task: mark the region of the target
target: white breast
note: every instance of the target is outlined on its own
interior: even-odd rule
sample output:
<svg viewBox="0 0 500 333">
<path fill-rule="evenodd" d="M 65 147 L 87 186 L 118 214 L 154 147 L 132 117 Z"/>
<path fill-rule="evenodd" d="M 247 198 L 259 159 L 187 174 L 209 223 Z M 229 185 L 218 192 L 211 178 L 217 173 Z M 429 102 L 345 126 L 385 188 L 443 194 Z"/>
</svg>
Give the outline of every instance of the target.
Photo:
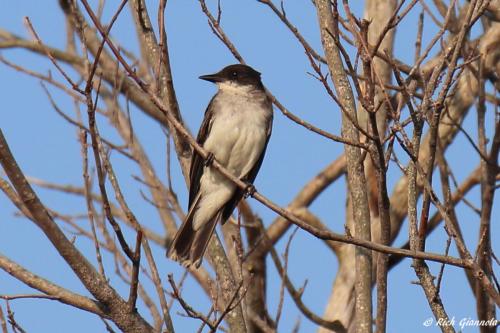
<svg viewBox="0 0 500 333">
<path fill-rule="evenodd" d="M 220 84 L 219 92 L 212 105 L 216 111 L 210 132 L 203 147 L 212 152 L 217 160 L 236 176 L 240 177 L 249 172 L 260 156 L 265 145 L 268 129 L 272 115 L 272 110 L 268 105 L 263 103 L 266 97 L 263 92 L 250 90 L 244 86 L 235 87 L 229 84 Z"/>
<path fill-rule="evenodd" d="M 214 154 L 215 159 L 237 177 L 240 178 L 248 174 L 255 165 L 260 157 L 266 144 L 267 136 L 272 119 L 272 107 L 265 102 L 266 97 L 264 92 L 252 90 L 244 87 L 220 83 L 219 92 L 211 104 L 214 109 L 211 127 L 203 146 L 208 151 Z M 205 167 L 200 182 L 201 198 L 193 220 L 193 227 L 197 229 L 216 213 L 232 196 L 236 188 L 233 183 L 214 169 Z"/>
</svg>

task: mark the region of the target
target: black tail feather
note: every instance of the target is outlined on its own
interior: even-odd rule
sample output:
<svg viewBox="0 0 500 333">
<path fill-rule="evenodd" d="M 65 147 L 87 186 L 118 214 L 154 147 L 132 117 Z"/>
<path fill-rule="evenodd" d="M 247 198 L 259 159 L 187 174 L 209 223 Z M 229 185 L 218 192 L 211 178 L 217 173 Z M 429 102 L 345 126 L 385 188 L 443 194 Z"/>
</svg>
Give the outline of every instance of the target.
<svg viewBox="0 0 500 333">
<path fill-rule="evenodd" d="M 191 246 L 190 257 L 191 262 L 198 268 L 201 264 L 204 254 L 207 248 L 214 231 L 217 224 L 220 219 L 221 214 L 219 212 L 217 215 L 204 225 L 200 229 L 196 231 L 196 235 L 194 237 L 194 241 Z"/>
<path fill-rule="evenodd" d="M 176 234 L 174 239 L 166 255 L 173 260 L 180 262 L 183 266 L 188 267 L 194 264 L 197 269 L 200 266 L 205 252 L 218 221 L 219 221 L 222 213 L 219 213 L 209 221 L 197 230 L 194 230 L 192 218 L 194 214 L 190 212 Z"/>
</svg>

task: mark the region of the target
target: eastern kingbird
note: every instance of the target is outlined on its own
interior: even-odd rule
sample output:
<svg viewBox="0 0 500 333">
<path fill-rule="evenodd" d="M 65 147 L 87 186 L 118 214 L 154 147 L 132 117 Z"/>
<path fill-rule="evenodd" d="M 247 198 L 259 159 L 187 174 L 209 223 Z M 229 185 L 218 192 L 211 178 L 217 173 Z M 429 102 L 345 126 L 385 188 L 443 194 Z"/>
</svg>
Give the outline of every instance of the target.
<svg viewBox="0 0 500 333">
<path fill-rule="evenodd" d="M 200 76 L 201 79 L 215 83 L 218 87 L 218 91 L 208 104 L 196 141 L 233 175 L 248 183 L 252 184 L 260 168 L 271 133 L 273 116 L 272 103 L 266 94 L 258 72 L 249 66 L 238 64 L 226 67 L 217 73 Z M 167 255 L 187 267 L 194 264 L 198 268 L 202 262 L 203 256 L 218 221 L 224 224 L 246 192 L 232 182 L 210 165 L 194 150 L 190 170 L 189 211 L 184 221 L 177 232 L 169 249 Z"/>
</svg>

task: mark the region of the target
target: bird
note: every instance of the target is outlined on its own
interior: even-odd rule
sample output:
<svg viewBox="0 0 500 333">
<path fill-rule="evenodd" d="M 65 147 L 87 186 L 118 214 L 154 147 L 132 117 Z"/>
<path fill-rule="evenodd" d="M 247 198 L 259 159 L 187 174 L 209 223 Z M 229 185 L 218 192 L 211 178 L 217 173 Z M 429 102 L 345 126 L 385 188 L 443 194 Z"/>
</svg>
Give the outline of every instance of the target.
<svg viewBox="0 0 500 333">
<path fill-rule="evenodd" d="M 194 149 L 190 167 L 189 204 L 188 213 L 173 239 L 166 255 L 186 267 L 193 265 L 197 268 L 201 265 L 204 254 L 218 222 L 224 224 L 229 218 L 240 201 L 253 187 L 253 183 L 262 164 L 272 131 L 273 113 L 272 101 L 267 95 L 259 72 L 249 66 L 241 64 L 232 64 L 213 74 L 200 76 L 199 78 L 216 84 L 218 90 L 209 103 L 197 136 L 197 141 L 208 153 L 208 157 L 204 158 Z M 211 158 L 215 160 L 233 175 L 248 184 L 247 190 L 240 188 L 211 165 Z"/>
</svg>

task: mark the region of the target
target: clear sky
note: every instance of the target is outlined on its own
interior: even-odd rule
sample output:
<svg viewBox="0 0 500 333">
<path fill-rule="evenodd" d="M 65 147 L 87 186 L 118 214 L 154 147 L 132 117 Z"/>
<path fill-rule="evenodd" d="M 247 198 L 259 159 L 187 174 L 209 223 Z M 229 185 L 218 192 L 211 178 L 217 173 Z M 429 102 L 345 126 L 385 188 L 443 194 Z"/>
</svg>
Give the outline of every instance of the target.
<svg viewBox="0 0 500 333">
<path fill-rule="evenodd" d="M 336 134 L 340 134 L 340 113 L 319 82 L 306 73 L 312 70 L 303 50 L 286 28 L 266 6 L 250 0 L 234 1 L 222 0 L 222 26 L 247 62 L 262 73 L 263 81 L 282 103 L 297 115 L 322 128 Z M 39 82 L 0 64 L 0 125 L 21 168 L 30 176 L 63 184 L 81 184 L 81 157 L 75 129 L 54 112 Z M 209 99 L 215 92 L 214 86 L 197 78 L 201 75 L 214 72 L 236 61 L 210 30 L 196 0 L 169 0 L 166 17 L 169 48 L 176 92 L 184 119 L 191 130 L 196 133 Z M 306 182 L 343 152 L 342 145 L 317 136 L 287 119 L 277 109 L 272 136 L 265 161 L 256 182 L 259 191 L 281 205 L 286 205 Z M 8 256 L 32 271 L 67 288 L 88 294 L 35 225 L 14 214 L 14 207 L 0 195 L 0 254 Z M 303 297 L 306 304 L 319 315 L 323 313 L 337 268 L 336 259 L 323 244 L 300 229 L 291 245 L 289 272 L 295 285 L 300 287 L 306 279 L 308 284 Z M 432 315 L 421 288 L 413 283 L 416 279 L 410 260 L 403 260 L 389 275 L 389 294 L 388 331 L 439 332 L 438 327 L 423 328 L 422 323 Z M 49 300 L 17 300 L 10 303 L 17 320 L 29 332 L 104 332 L 105 328 L 98 317 Z M 63 16 L 55 1 L 1 1 L 0 6 L 0 28 L 22 36 L 29 36 L 23 24 L 23 17 L 28 16 L 42 39 L 49 45 L 64 48 L 65 33 Z M 475 304 L 462 270 L 447 266 L 442 287 L 442 298 L 449 315 L 458 322 L 463 318 L 476 318 Z M 139 190 L 145 188 L 130 177 L 140 173 L 134 165 L 115 154 L 112 158 L 128 202 L 142 223 L 157 231 L 163 230 L 153 208 L 142 199 Z M 132 117 L 136 131 L 160 175 L 165 175 L 165 141 L 160 126 L 132 108 Z M 343 232 L 345 201 L 345 182 L 339 179 L 310 208 L 333 230 Z M 317 51 L 321 50 L 315 11 L 311 1 L 284 1 L 288 16 Z M 463 135 L 459 134 L 454 145 L 446 153 L 460 183 L 478 164 L 478 158 Z M 418 9 L 406 17 L 396 36 L 396 56 L 408 63 L 412 61 Z M 36 188 L 43 202 L 48 206 L 66 213 L 85 212 L 85 200 Z M 8 50 L 0 53 L 7 59 L 25 67 L 46 73 L 49 69 L 56 79 L 62 79 L 52 65 L 42 57 L 33 55 L 23 50 Z M 473 252 L 476 243 L 478 218 L 471 209 L 461 203 L 456 210 L 468 245 Z M 135 32 L 131 24 L 129 13 L 125 12 L 114 25 L 113 36 L 122 45 L 136 52 Z M 300 314 L 287 295 L 278 332 L 290 332 Z M 32 293 L 30 289 L 0 270 L 0 294 Z M 183 271 L 164 257 L 164 249 L 155 246 L 154 253 L 163 281 L 171 271 L 178 279 Z M 274 268 L 270 268 L 268 289 L 269 311 L 273 317 L 276 312 L 280 283 Z M 208 310 L 208 302 L 192 281 L 188 280 L 183 295 L 201 310 Z M 199 325 L 197 321 L 176 315 L 179 309 L 176 305 L 172 312 L 177 332 L 194 332 Z M 428 250 L 443 253 L 447 237 L 441 226 L 428 240 Z M 187 207 L 187 193 L 177 165 L 173 169 L 174 187 L 183 205 Z M 60 108 L 68 114 L 74 115 L 74 105 L 69 98 L 55 89 L 50 89 Z M 251 199 L 251 204 L 268 226 L 277 215 L 268 209 Z M 463 124 L 473 137 L 477 138 L 475 113 L 471 112 Z M 76 245 L 93 259 L 93 245 L 81 237 L 76 237 Z M 102 135 L 118 142 L 118 136 L 110 130 L 104 120 L 99 123 Z M 389 190 L 401 175 L 396 165 L 390 165 Z M 301 315 L 300 332 L 313 332 L 315 326 Z M 494 222 L 492 231 L 494 248 L 498 254 L 499 224 Z M 423 43 L 428 42 L 435 31 L 427 21 Z M 113 277 L 112 282 L 123 295 L 127 295 L 127 287 Z M 400 245 L 407 240 L 407 224 L 394 244 Z M 359 16 L 362 12 L 362 1 L 352 1 L 353 11 Z M 474 204 L 479 204 L 479 191 L 475 188 L 469 197 Z M 117 5 L 114 1 L 108 1 L 106 17 L 113 13 Z M 114 269 L 112 259 L 109 255 L 104 260 L 110 272 Z M 495 201 L 493 217 L 500 216 L 498 196 Z M 148 1 L 150 12 L 156 12 L 157 1 Z M 285 241 L 278 243 L 278 252 L 283 253 Z M 437 274 L 439 266 L 431 263 L 432 274 Z M 463 332 L 474 332 L 476 328 L 466 328 Z M 139 303 L 139 311 L 145 313 L 143 305 Z M 453 245 L 450 254 L 458 255 Z"/>
</svg>

